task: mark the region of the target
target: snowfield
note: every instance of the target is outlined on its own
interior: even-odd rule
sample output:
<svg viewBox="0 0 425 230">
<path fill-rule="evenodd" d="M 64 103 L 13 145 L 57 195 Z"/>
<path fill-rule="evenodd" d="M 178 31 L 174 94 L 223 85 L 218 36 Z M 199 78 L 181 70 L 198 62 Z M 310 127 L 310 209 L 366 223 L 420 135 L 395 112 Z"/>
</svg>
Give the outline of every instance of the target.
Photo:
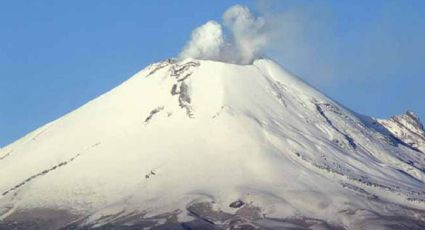
<svg viewBox="0 0 425 230">
<path fill-rule="evenodd" d="M 59 119 L 40 128 L 0 150 L 0 229 L 81 229 L 96 228 L 129 229 L 153 228 L 164 229 L 425 229 L 425 133 L 419 119 L 411 113 L 388 120 L 379 120 L 356 113 L 338 104 L 288 72 L 271 60 L 259 59 L 249 66 L 194 59 L 176 60 L 170 59 L 149 66 L 116 88 Z"/>
</svg>

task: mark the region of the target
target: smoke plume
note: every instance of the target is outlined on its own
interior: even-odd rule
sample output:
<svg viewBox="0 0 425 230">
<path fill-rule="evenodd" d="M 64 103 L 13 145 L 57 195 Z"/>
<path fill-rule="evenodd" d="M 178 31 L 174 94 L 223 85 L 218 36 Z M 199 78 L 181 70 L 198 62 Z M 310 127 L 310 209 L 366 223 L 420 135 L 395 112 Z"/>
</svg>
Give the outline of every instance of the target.
<svg viewBox="0 0 425 230">
<path fill-rule="evenodd" d="M 199 59 L 204 59 L 228 62 L 238 64 L 250 64 L 255 59 L 262 55 L 262 52 L 268 40 L 268 34 L 266 30 L 266 22 L 264 18 L 254 16 L 246 6 L 236 5 L 227 10 L 223 15 L 222 24 L 215 21 L 210 21 L 194 30 L 191 39 L 180 54 L 179 58 L 185 58 L 189 57 Z"/>
</svg>

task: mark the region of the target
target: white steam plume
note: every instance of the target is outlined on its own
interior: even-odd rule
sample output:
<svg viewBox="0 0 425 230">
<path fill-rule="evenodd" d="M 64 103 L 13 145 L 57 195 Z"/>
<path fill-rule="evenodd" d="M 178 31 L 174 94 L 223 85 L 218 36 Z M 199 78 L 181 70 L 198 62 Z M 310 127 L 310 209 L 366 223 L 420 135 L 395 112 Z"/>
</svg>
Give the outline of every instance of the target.
<svg viewBox="0 0 425 230">
<path fill-rule="evenodd" d="M 250 63 L 261 54 L 262 50 L 266 44 L 267 40 L 267 35 L 265 31 L 265 20 L 260 17 L 257 18 L 253 16 L 248 8 L 240 5 L 237 5 L 232 7 L 225 12 L 223 16 L 224 25 L 230 29 L 232 37 L 232 45 L 236 52 L 234 52 L 238 55 L 232 58 L 235 62 L 243 64 Z"/>
<path fill-rule="evenodd" d="M 266 23 L 263 18 L 254 16 L 246 6 L 236 5 L 227 10 L 223 16 L 224 31 L 228 32 L 228 36 L 224 35 L 223 28 L 218 22 L 210 21 L 193 31 L 191 40 L 187 44 L 178 57 L 185 58 L 189 57 L 199 59 L 204 59 L 221 61 L 239 64 L 250 64 L 255 59 L 259 57 L 268 40 L 268 35 L 266 29 Z"/>
<path fill-rule="evenodd" d="M 210 21 L 199 27 L 192 32 L 192 39 L 188 43 L 180 55 L 182 57 L 190 57 L 200 59 L 207 59 L 216 60 L 220 59 L 220 53 L 222 49 L 223 43 L 224 45 L 223 33 L 221 25 L 214 21 Z"/>
</svg>

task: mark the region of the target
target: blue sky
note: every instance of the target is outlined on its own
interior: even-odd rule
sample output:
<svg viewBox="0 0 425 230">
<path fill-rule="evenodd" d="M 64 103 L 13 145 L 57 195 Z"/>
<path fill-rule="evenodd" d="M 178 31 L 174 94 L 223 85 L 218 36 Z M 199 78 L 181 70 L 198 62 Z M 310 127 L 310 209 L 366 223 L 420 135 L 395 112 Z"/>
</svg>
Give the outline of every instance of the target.
<svg viewBox="0 0 425 230">
<path fill-rule="evenodd" d="M 417 0 L 332 1 L 294 0 L 232 1 L 165 0 L 147 1 L 125 0 L 25 1 L 1 1 L 0 9 L 0 146 L 6 145 L 38 127 L 75 109 L 91 99 L 109 90 L 152 62 L 177 55 L 188 40 L 193 29 L 212 19 L 218 20 L 227 8 L 237 3 L 249 6 L 254 12 L 272 20 L 274 29 L 278 33 L 266 55 L 277 60 L 288 69 L 344 105 L 360 113 L 378 117 L 387 117 L 411 109 L 425 119 L 425 67 L 423 63 L 425 50 L 425 2 Z"/>
</svg>

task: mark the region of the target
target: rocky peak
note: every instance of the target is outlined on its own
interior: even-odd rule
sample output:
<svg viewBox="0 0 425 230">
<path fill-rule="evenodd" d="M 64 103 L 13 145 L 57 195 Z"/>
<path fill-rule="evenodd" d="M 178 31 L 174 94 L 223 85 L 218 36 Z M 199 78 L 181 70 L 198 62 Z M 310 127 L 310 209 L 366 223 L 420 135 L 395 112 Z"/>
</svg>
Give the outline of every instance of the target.
<svg viewBox="0 0 425 230">
<path fill-rule="evenodd" d="M 416 127 L 421 130 L 424 131 L 423 125 L 420 120 L 418 116 L 413 112 L 411 111 L 407 111 L 406 114 L 400 116 L 402 117 L 406 120 L 405 121 L 411 124 L 415 127 Z"/>
<path fill-rule="evenodd" d="M 407 111 L 405 114 L 394 116 L 387 120 L 380 120 L 379 122 L 395 137 L 406 144 L 419 151 L 425 153 L 425 133 L 423 125 L 418 117 L 415 113 L 411 111 Z"/>
</svg>

